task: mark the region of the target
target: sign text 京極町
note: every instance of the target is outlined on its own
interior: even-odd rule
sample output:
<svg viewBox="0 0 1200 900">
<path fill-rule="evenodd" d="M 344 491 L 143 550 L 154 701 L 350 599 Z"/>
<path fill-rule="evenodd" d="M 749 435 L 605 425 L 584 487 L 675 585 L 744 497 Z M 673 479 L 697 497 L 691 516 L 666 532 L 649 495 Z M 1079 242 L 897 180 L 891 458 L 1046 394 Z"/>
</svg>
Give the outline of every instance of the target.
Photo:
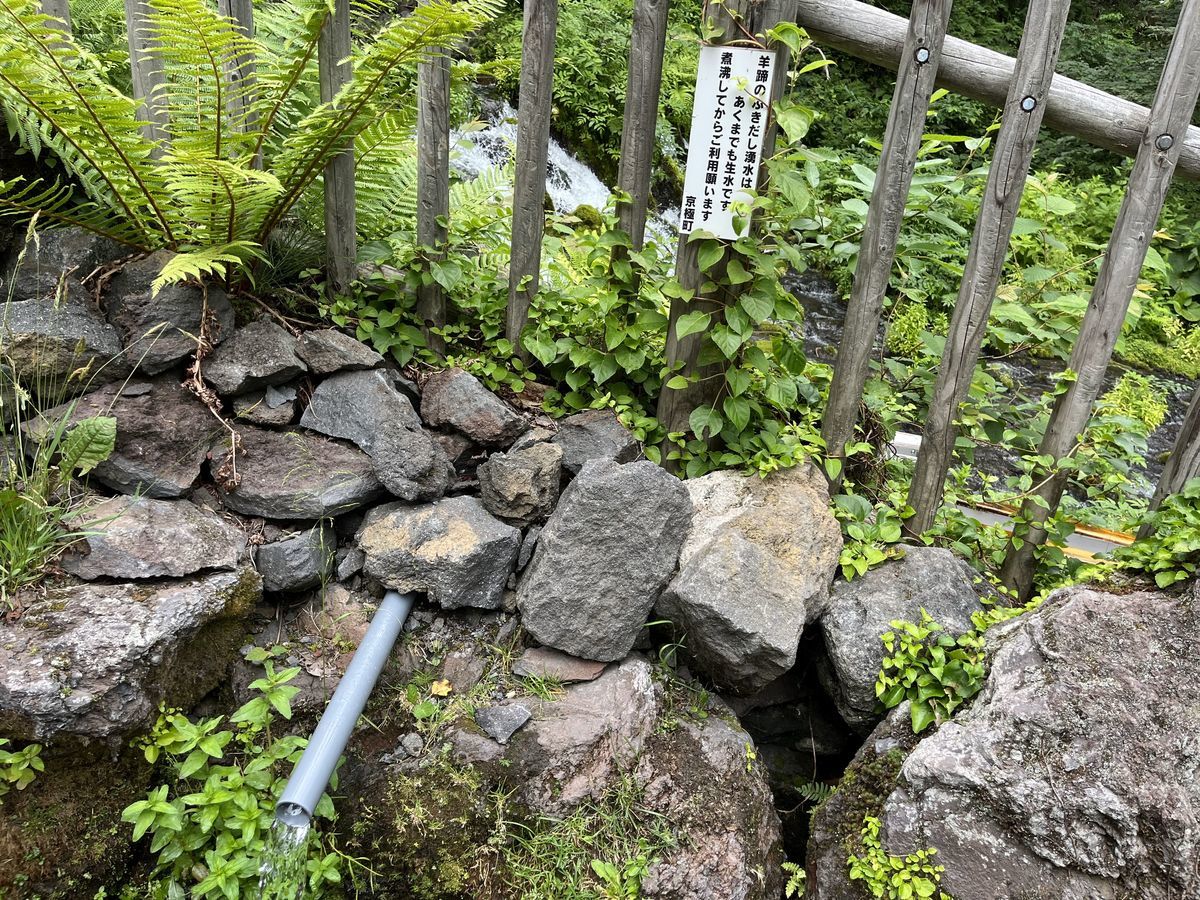
<svg viewBox="0 0 1200 900">
<path fill-rule="evenodd" d="M 743 213 L 742 230 L 735 229 L 733 204 L 750 200 L 750 192 L 756 188 L 764 135 L 766 131 L 774 65 L 774 52 L 756 49 L 719 46 L 706 46 L 701 48 L 680 220 L 681 235 L 703 230 L 726 240 L 741 237 L 748 231 L 749 217 Z"/>
</svg>

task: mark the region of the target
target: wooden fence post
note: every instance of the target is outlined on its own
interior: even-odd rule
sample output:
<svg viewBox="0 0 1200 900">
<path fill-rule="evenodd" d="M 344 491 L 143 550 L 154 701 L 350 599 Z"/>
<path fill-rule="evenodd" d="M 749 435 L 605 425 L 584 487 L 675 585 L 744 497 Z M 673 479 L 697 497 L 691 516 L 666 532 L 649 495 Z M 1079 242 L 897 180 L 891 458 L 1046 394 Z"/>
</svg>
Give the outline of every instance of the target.
<svg viewBox="0 0 1200 900">
<path fill-rule="evenodd" d="M 1167 461 L 1149 506 L 1149 511 L 1157 510 L 1167 496 L 1180 492 L 1189 481 L 1200 476 L 1200 386 L 1196 387 L 1170 456 Z M 1138 530 L 1138 537 L 1146 537 L 1151 531 L 1150 524 L 1145 524 Z"/>
<path fill-rule="evenodd" d="M 843 458 L 845 445 L 853 435 L 893 264 L 904 212 L 942 52 L 952 0 L 914 0 L 867 219 L 861 240 L 853 287 L 846 314 L 823 424 L 826 453 L 829 458 Z M 833 482 L 840 484 L 841 474 Z"/>
<path fill-rule="evenodd" d="M 139 117 L 143 123 L 141 130 L 147 140 L 159 142 L 152 156 L 160 156 L 169 137 L 167 114 L 158 95 L 165 82 L 162 60 L 155 54 L 148 52 L 153 43 L 149 28 L 149 10 L 144 0 L 124 0 L 134 99 L 140 102 Z"/>
<path fill-rule="evenodd" d="M 449 115 L 451 76 L 450 59 L 443 48 L 439 48 L 418 65 L 418 119 L 417 124 L 418 176 L 417 243 L 428 250 L 431 261 L 444 258 L 444 247 L 448 234 L 447 224 L 450 213 L 449 199 L 450 131 Z M 417 311 L 422 321 L 427 345 L 435 353 L 444 355 L 445 345 L 443 337 L 434 331 L 446 325 L 446 299 L 443 289 L 435 280 L 418 288 Z"/>
<path fill-rule="evenodd" d="M 254 96 L 252 92 L 256 76 L 256 64 L 252 53 L 247 52 L 228 62 L 226 66 L 226 77 L 231 86 L 240 88 L 244 86 L 246 91 L 231 99 L 228 109 L 231 116 L 240 120 L 238 130 L 244 133 L 254 130 L 256 117 L 252 110 Z M 221 15 L 233 20 L 244 37 L 252 40 L 255 34 L 253 0 L 218 0 L 218 10 Z M 261 167 L 261 158 L 255 162 L 257 167 Z"/>
<path fill-rule="evenodd" d="M 72 34 L 73 28 L 68 0 L 41 0 L 40 4 L 42 13 L 58 21 L 56 26 L 68 35 Z"/>
<path fill-rule="evenodd" d="M 713 376 L 714 366 L 701 366 L 701 353 L 706 344 L 706 332 L 693 333 L 679 339 L 675 328 L 680 317 L 690 312 L 705 312 L 713 315 L 715 324 L 722 314 L 725 300 L 715 295 L 706 295 L 700 290 L 707 279 L 700 270 L 698 262 L 698 242 L 691 242 L 681 233 L 677 249 L 676 277 L 684 291 L 694 292 L 691 301 L 673 297 L 670 306 L 666 350 L 666 362 L 671 371 L 695 378 L 688 386 L 676 389 L 663 386 L 660 392 L 656 415 L 668 434 L 688 431 L 691 412 L 702 405 L 711 405 L 720 387 Z M 736 41 L 743 36 L 738 22 L 748 22 L 752 5 L 751 0 L 729 0 L 723 3 L 711 3 L 707 0 L 701 15 L 712 19 L 718 35 L 710 41 L 716 45 Z"/>
<path fill-rule="evenodd" d="M 916 510 L 905 526 L 910 535 L 919 535 L 930 527 L 943 502 L 945 481 L 956 439 L 955 417 L 967 392 L 975 369 L 1029 169 L 1070 6 L 1070 0 L 1033 0 L 1029 5 L 1015 71 L 967 259 L 923 433 L 922 444 L 907 501 Z"/>
<path fill-rule="evenodd" d="M 541 252 L 545 223 L 544 201 L 552 104 L 555 43 L 558 13 L 558 0 L 525 0 L 524 13 L 512 230 L 506 335 L 523 358 L 529 357 L 519 342 L 539 280 Z"/>
<path fill-rule="evenodd" d="M 355 278 L 357 244 L 354 173 L 354 150 L 352 144 L 327 164 L 324 174 L 324 203 L 329 291 L 334 294 L 346 291 Z M 352 79 L 350 12 L 350 0 L 335 0 L 334 12 L 326 19 L 319 38 L 318 53 L 321 102 L 331 102 Z"/>
<path fill-rule="evenodd" d="M 1185 132 L 1200 96 L 1200 0 L 1185 0 L 1134 168 L 1068 366 L 1076 376 L 1054 405 L 1038 454 L 1060 460 L 1071 455 L 1089 419 L 1128 310 L 1181 150 L 1180 136 Z M 1024 599 L 1031 593 L 1035 564 L 1035 548 L 1046 540 L 1045 522 L 1057 507 L 1067 481 L 1067 473 L 1052 468 L 1044 481 L 1026 500 L 1020 513 L 1027 526 L 1018 526 L 1001 572 L 1002 581 Z M 1194 425 L 1195 402 L 1187 419 Z M 1188 459 L 1182 456 L 1177 464 L 1188 465 Z"/>
<path fill-rule="evenodd" d="M 652 164 L 656 147 L 656 135 L 664 53 L 670 0 L 635 0 L 629 59 L 629 66 L 617 186 L 620 191 L 629 195 L 630 201 L 618 204 L 617 210 L 621 229 L 630 235 L 633 249 L 637 251 L 643 247 L 650 190 Z"/>
</svg>

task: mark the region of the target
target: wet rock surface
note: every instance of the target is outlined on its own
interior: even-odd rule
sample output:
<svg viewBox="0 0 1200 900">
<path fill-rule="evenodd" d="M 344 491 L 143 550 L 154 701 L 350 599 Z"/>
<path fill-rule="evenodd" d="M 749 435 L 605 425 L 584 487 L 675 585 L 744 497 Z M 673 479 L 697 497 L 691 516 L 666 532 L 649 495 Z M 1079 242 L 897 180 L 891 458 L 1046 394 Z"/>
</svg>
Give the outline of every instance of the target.
<svg viewBox="0 0 1200 900">
<path fill-rule="evenodd" d="M 542 643 L 578 657 L 602 661 L 619 660 L 630 651 L 650 612 L 676 568 L 679 551 L 691 521 L 691 501 L 681 481 L 648 461 L 619 465 L 608 460 L 586 464 L 567 489 L 542 532 L 518 588 L 517 600 L 525 628 Z"/>
</svg>

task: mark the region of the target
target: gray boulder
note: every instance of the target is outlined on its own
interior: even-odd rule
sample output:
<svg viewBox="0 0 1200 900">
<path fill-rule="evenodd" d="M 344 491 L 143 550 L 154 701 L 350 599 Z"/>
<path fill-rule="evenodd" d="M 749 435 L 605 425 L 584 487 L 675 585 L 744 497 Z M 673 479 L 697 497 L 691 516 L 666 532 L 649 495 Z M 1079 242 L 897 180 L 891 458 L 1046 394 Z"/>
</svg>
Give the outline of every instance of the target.
<svg viewBox="0 0 1200 900">
<path fill-rule="evenodd" d="M 600 676 L 606 667 L 606 663 L 580 659 L 546 647 L 528 648 L 513 665 L 513 673 L 518 676 L 548 679 L 564 684 L 591 681 Z"/>
<path fill-rule="evenodd" d="M 368 457 L 355 448 L 316 436 L 300 433 L 268 431 L 251 427 L 240 428 L 241 447 L 234 457 L 240 482 L 234 487 L 217 483 L 224 506 L 243 514 L 279 520 L 315 520 L 343 514 L 380 498 L 386 493 Z M 212 452 L 213 472 L 229 470 L 230 445 L 226 440 Z"/>
<path fill-rule="evenodd" d="M 61 565 L 64 570 L 86 580 L 101 578 L 138 579 L 187 576 L 205 570 L 234 569 L 246 546 L 245 533 L 216 514 L 185 501 L 169 501 L 122 496 L 100 502 L 84 512 L 75 528 L 84 535 L 62 556 Z"/>
<path fill-rule="evenodd" d="M 493 515 L 522 527 L 544 520 L 551 514 L 558 499 L 561 476 L 562 448 L 552 443 L 536 443 L 526 449 L 492 454 L 478 469 L 481 498 L 485 506 Z"/>
<path fill-rule="evenodd" d="M 28 606 L 19 622 L 0 626 L 0 732 L 13 739 L 45 741 L 69 737 L 120 742 L 151 725 L 160 702 L 187 707 L 218 684 L 244 633 L 243 618 L 261 597 L 261 581 L 249 567 L 233 572 L 223 572 L 182 581 L 96 585 L 71 585 L 51 589 Z"/>
<path fill-rule="evenodd" d="M 808 465 L 774 473 L 765 479 L 723 470 L 686 482 L 694 509 L 691 531 L 681 550 L 679 572 L 657 604 L 658 617 L 670 620 L 697 664 L 718 687 L 737 693 L 754 693 L 794 666 L 801 633 L 824 605 L 837 568 L 842 542 L 840 526 L 829 509 L 827 485 L 822 475 Z"/>
<path fill-rule="evenodd" d="M 209 451 L 225 432 L 206 407 L 179 384 L 177 379 L 167 376 L 147 382 L 132 382 L 125 386 L 109 385 L 80 398 L 73 410 L 67 405 L 45 412 L 45 421 L 54 422 L 69 414 L 72 422 L 94 416 L 114 416 L 117 421 L 116 447 L 112 455 L 95 469 L 90 477 L 118 492 L 160 499 L 173 499 L 185 496 L 196 483 Z"/>
<path fill-rule="evenodd" d="M 301 426 L 329 436 L 350 440 L 371 458 L 378 478 L 393 495 L 405 500 L 429 500 L 441 496 L 454 478 L 454 470 L 442 449 L 424 429 L 409 400 L 395 388 L 384 371 L 375 370 L 340 373 L 325 379 L 313 394 L 301 420 Z"/>
<path fill-rule="evenodd" d="M 129 251 L 115 242 L 78 227 L 65 227 L 40 231 L 12 253 L 4 266 L 5 281 L 4 288 L 6 296 L 10 290 L 13 301 L 21 301 L 54 297 L 59 292 L 60 284 L 77 285 L 97 268 L 117 259 Z"/>
<path fill-rule="evenodd" d="M 463 370 L 455 368 L 435 372 L 424 385 L 421 403 L 421 417 L 431 426 L 450 426 L 484 446 L 503 448 L 508 446 L 528 428 L 525 420 L 488 390 L 478 379 Z"/>
<path fill-rule="evenodd" d="M 1197 896 L 1200 867 L 1200 784 L 1194 776 L 1200 764 L 1200 710 L 1194 688 L 1200 638 L 1200 603 L 1194 586 L 1180 597 L 1145 591 L 1118 596 L 1078 586 L 1059 591 L 1035 611 L 996 629 L 988 641 L 997 647 L 984 688 L 967 709 L 920 742 L 900 764 L 892 783 L 880 790 L 883 846 L 894 855 L 935 846 L 938 863 L 946 867 L 941 888 L 955 897 L 1022 898 L 1136 898 L 1150 900 Z M 845 849 L 823 841 L 812 846 L 810 856 L 845 858 Z M 829 890 L 817 894 L 822 900 L 853 895 Z M 836 822 L 826 821 L 822 830 L 834 833 Z"/>
<path fill-rule="evenodd" d="M 875 685 L 885 653 L 880 639 L 894 620 L 919 621 L 922 607 L 953 636 L 961 635 L 972 627 L 971 614 L 983 608 L 974 584 L 978 577 L 971 567 L 944 548 L 908 547 L 904 558 L 884 563 L 850 582 L 839 582 L 834 586 L 828 606 L 820 621 L 827 654 L 820 667 L 821 679 L 845 721 L 861 733 L 868 733 L 877 721 Z"/>
<path fill-rule="evenodd" d="M 630 651 L 650 612 L 673 573 L 691 520 L 691 502 L 683 482 L 648 461 L 619 465 L 609 460 L 587 463 L 562 496 L 558 506 L 540 535 L 531 561 L 519 584 L 517 598 L 524 626 L 539 642 L 579 657 L 603 661 L 620 660 Z"/>
<path fill-rule="evenodd" d="M 255 565 L 263 580 L 263 590 L 270 592 L 293 592 L 315 587 L 328 577 L 332 569 L 336 547 L 336 537 L 332 528 L 319 525 L 310 530 L 259 546 L 255 549 Z"/>
<path fill-rule="evenodd" d="M 620 463 L 630 462 L 640 457 L 642 449 L 636 438 L 621 424 L 611 409 L 595 409 L 585 411 L 563 419 L 558 424 L 558 432 L 553 441 L 563 447 L 563 466 L 572 477 L 577 474 L 586 462 L 593 460 L 610 460 Z"/>
<path fill-rule="evenodd" d="M 90 296 L 78 285 L 71 283 L 61 298 L 32 299 L 7 303 L 0 314 L 0 351 L 15 373 L 32 389 L 44 384 L 81 390 L 89 382 L 100 384 L 123 377 L 130 371 L 123 355 L 121 337 L 96 308 Z"/>
<path fill-rule="evenodd" d="M 281 387 L 271 386 L 264 390 L 242 395 L 234 399 L 233 404 L 236 418 L 257 425 L 272 427 L 286 427 L 295 420 L 297 392 L 296 387 L 286 386 Z"/>
<path fill-rule="evenodd" d="M 126 348 L 126 360 L 146 374 L 153 375 L 167 371 L 193 355 L 206 307 L 211 317 L 208 338 L 215 347 L 234 332 L 234 312 L 223 290 L 212 284 L 205 290 L 191 284 L 169 285 L 154 295 L 151 285 L 174 254 L 163 249 L 126 265 L 110 281 L 103 301 L 106 317 L 121 332 Z"/>
<path fill-rule="evenodd" d="M 365 344 L 335 329 L 304 332 L 299 339 L 297 354 L 312 374 L 320 376 L 340 371 L 370 369 L 382 363 L 383 357 Z"/>
<path fill-rule="evenodd" d="M 365 553 L 364 572 L 387 587 L 400 591 L 422 591 L 444 608 L 473 607 L 496 610 L 502 606 L 504 587 L 514 569 L 521 538 L 520 531 L 492 517 L 475 497 L 455 497 L 416 507 L 395 503 L 369 513 L 358 536 L 359 547 Z"/>
<path fill-rule="evenodd" d="M 269 318 L 263 318 L 239 329 L 211 355 L 205 363 L 204 374 L 207 381 L 221 396 L 234 396 L 253 390 L 282 384 L 305 372 L 307 367 L 296 354 L 297 339 Z"/>
</svg>

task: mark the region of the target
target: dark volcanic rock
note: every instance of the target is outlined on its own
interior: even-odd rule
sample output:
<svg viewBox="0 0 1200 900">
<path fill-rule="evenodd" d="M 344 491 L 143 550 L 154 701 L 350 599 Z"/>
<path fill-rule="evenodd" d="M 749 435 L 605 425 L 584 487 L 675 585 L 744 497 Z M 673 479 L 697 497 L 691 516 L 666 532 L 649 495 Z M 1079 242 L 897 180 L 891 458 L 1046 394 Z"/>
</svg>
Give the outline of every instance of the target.
<svg viewBox="0 0 1200 900">
<path fill-rule="evenodd" d="M 314 375 L 325 375 L 340 371 L 370 369 L 382 363 L 383 357 L 365 344 L 335 329 L 304 332 L 301 336 L 296 352 Z"/>
<path fill-rule="evenodd" d="M 236 418 L 256 425 L 280 427 L 286 427 L 295 421 L 297 391 L 295 387 L 279 387 L 271 386 L 262 391 L 258 391 L 236 397 L 233 403 Z"/>
<path fill-rule="evenodd" d="M 270 592 L 293 592 L 315 587 L 327 578 L 332 568 L 336 546 L 336 537 L 331 527 L 319 525 L 310 530 L 259 546 L 255 551 L 255 565 L 263 579 L 263 590 Z"/>
<path fill-rule="evenodd" d="M 490 512 L 500 518 L 522 527 L 544 520 L 551 514 L 558 499 L 561 476 L 562 448 L 550 443 L 537 443 L 525 449 L 493 454 L 478 468 L 481 499 Z"/>
<path fill-rule="evenodd" d="M 179 498 L 187 494 L 196 483 L 209 450 L 226 432 L 210 412 L 172 377 L 166 376 L 148 382 L 134 382 L 123 388 L 119 385 L 109 385 L 80 399 L 71 416 L 71 422 L 94 416 L 114 416 L 117 420 L 117 438 L 115 452 L 94 470 L 90 476 L 116 491 L 161 499 Z M 68 414 L 68 406 L 47 411 L 46 420 L 53 422 Z"/>
<path fill-rule="evenodd" d="M 120 257 L 128 251 L 115 242 L 80 228 L 68 227 L 41 231 L 23 245 L 23 256 L 21 249 L 16 250 L 6 262 L 4 269 L 6 290 L 11 287 L 11 298 L 16 301 L 54 297 L 59 291 L 60 284 L 77 284 L 99 267 Z"/>
<path fill-rule="evenodd" d="M 426 383 L 422 394 L 421 415 L 425 422 L 432 426 L 450 426 L 479 443 L 491 447 L 507 447 L 528 427 L 524 419 L 494 395 L 475 377 L 460 369 L 436 371 Z"/>
<path fill-rule="evenodd" d="M 217 345 L 229 337 L 234 331 L 234 312 L 224 292 L 213 284 L 205 290 L 190 284 L 176 284 L 165 287 L 154 295 L 151 285 L 174 254 L 163 249 L 126 265 L 110 280 L 104 300 L 106 317 L 123 335 L 128 363 L 151 375 L 161 373 L 177 365 L 194 354 L 205 308 L 213 319 L 208 334 L 211 343 Z"/>
<path fill-rule="evenodd" d="M 558 424 L 559 430 L 553 441 L 563 447 L 563 466 L 572 476 L 577 474 L 586 462 L 593 460 L 612 460 L 621 464 L 638 459 L 641 454 L 641 447 L 634 436 L 618 420 L 615 413 L 607 409 L 585 410 L 562 420 Z"/>
<path fill-rule="evenodd" d="M 454 470 L 441 448 L 424 429 L 409 400 L 395 388 L 383 370 L 342 373 L 329 377 L 315 391 L 301 420 L 302 427 L 353 442 L 372 458 L 377 476 L 390 492 L 404 500 L 428 500 L 441 496 L 454 478 Z"/>
<path fill-rule="evenodd" d="M 622 465 L 609 461 L 587 463 L 563 494 L 556 511 L 541 532 L 532 559 L 519 584 L 517 600 L 525 627 L 539 642 L 582 658 L 606 661 L 621 659 L 630 651 L 651 610 L 675 570 L 680 548 L 691 522 L 691 501 L 682 482 L 649 461 Z"/>
<path fill-rule="evenodd" d="M 99 578 L 136 579 L 186 576 L 207 569 L 234 569 L 246 545 L 245 533 L 217 515 L 185 501 L 171 502 L 147 498 L 116 497 L 94 505 L 84 512 L 74 527 L 86 536 L 74 543 L 60 561 L 65 571 L 88 580 Z"/>
<path fill-rule="evenodd" d="M 90 381 L 99 385 L 127 375 L 130 367 L 122 354 L 121 338 L 116 329 L 107 323 L 84 290 L 72 282 L 61 299 L 50 298 L 16 301 L 6 304 L 0 317 L 0 351 L 15 373 L 33 390 L 42 384 L 79 389 Z M 72 385 L 67 385 L 68 377 L 80 370 Z"/>
<path fill-rule="evenodd" d="M 239 395 L 251 390 L 282 384 L 305 372 L 307 368 L 296 354 L 297 339 L 273 321 L 263 318 L 239 329 L 207 359 L 204 369 L 205 378 L 220 395 L 227 396 Z"/>
<path fill-rule="evenodd" d="M 342 514 L 381 498 L 386 492 L 376 477 L 370 459 L 355 448 L 316 436 L 299 433 L 267 431 L 251 427 L 239 428 L 242 444 L 235 460 L 240 482 L 233 490 L 219 486 L 221 497 L 226 506 L 240 513 L 281 520 L 314 520 Z M 214 471 L 221 470 L 230 454 L 227 441 L 212 453 Z"/>
</svg>

